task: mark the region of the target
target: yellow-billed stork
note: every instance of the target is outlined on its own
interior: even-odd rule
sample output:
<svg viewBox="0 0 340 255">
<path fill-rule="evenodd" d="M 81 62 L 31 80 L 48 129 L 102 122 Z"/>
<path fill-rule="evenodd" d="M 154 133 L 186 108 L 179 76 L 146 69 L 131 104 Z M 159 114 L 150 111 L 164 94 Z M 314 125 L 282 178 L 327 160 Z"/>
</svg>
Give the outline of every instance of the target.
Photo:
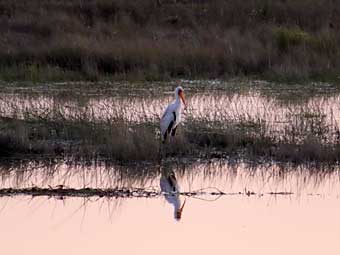
<svg viewBox="0 0 340 255">
<path fill-rule="evenodd" d="M 173 136 L 177 133 L 176 132 L 177 127 L 181 120 L 182 102 L 186 107 L 186 103 L 184 95 L 184 91 L 182 87 L 178 86 L 175 90 L 175 101 L 168 105 L 163 114 L 160 121 L 160 127 L 162 139 L 163 144 L 164 143 L 169 135 Z"/>
</svg>

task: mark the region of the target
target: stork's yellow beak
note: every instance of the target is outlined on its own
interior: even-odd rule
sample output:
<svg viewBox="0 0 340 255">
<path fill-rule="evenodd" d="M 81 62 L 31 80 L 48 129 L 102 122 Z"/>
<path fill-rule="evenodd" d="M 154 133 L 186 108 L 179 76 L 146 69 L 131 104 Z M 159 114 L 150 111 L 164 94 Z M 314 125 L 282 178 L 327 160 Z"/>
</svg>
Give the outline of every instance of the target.
<svg viewBox="0 0 340 255">
<path fill-rule="evenodd" d="M 176 213 L 176 219 L 180 220 L 181 218 L 183 209 L 186 202 L 186 200 L 184 200 L 183 205 L 182 204 L 181 208 L 178 209 Z"/>
<path fill-rule="evenodd" d="M 185 106 L 188 106 L 186 104 L 185 95 L 184 97 L 184 92 L 181 90 L 179 93 L 179 95 L 181 99 Z"/>
</svg>

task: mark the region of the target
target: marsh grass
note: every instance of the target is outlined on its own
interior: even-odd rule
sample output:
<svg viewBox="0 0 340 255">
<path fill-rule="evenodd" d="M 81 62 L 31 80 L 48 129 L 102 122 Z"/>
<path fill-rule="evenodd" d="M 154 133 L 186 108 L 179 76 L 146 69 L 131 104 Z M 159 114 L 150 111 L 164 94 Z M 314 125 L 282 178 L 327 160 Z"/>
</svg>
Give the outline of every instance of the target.
<svg viewBox="0 0 340 255">
<path fill-rule="evenodd" d="M 4 155 L 15 154 L 29 154 L 64 155 L 72 155 L 85 158 L 93 158 L 97 157 L 112 158 L 118 160 L 154 160 L 158 158 L 159 143 L 155 137 L 154 129 L 147 126 L 130 126 L 123 122 L 105 123 L 93 123 L 82 120 L 74 121 L 46 121 L 38 120 L 34 121 L 12 120 L 1 121 L 1 147 Z"/>
<path fill-rule="evenodd" d="M 325 142 L 318 134 L 309 129 L 303 134 L 299 134 L 299 139 L 287 133 L 280 138 L 269 137 L 265 131 L 255 132 L 249 129 L 240 128 L 241 123 L 224 125 L 223 127 L 212 127 L 203 122 L 189 123 L 182 127 L 177 136 L 164 146 L 160 143 L 158 127 L 147 123 L 135 125 L 121 121 L 102 123 L 88 122 L 84 120 L 59 122 L 49 121 L 43 122 L 39 120 L 33 121 L 1 119 L 0 145 L 2 157 L 35 155 L 39 156 L 44 155 L 51 157 L 61 156 L 66 157 L 72 157 L 82 160 L 104 159 L 123 162 L 146 161 L 156 161 L 170 157 L 223 157 L 249 158 L 256 161 L 260 159 L 275 160 L 287 162 L 302 163 L 307 161 L 324 162 L 335 164 L 339 162 L 340 148 L 340 142 Z"/>
<path fill-rule="evenodd" d="M 155 0 L 135 1 L 105 1 L 101 0 L 87 1 L 16 1 L 5 0 L 0 3 L 1 31 L 4 39 L 0 43 L 0 78 L 6 80 L 31 80 L 35 81 L 84 79 L 91 80 L 105 79 L 164 80 L 176 77 L 188 77 L 223 78 L 239 75 L 257 75 L 279 79 L 305 79 L 320 77 L 336 76 L 339 70 L 339 18 L 340 6 L 338 2 L 329 0 L 293 1 L 270 1 L 260 0 L 241 3 L 235 0 L 231 1 L 159 1 Z"/>
<path fill-rule="evenodd" d="M 160 143 L 158 104 L 151 100 L 116 97 L 108 101 L 99 101 L 98 91 L 94 90 L 96 97 L 94 101 L 87 97 L 79 96 L 77 89 L 72 95 L 66 90 L 58 90 L 57 94 L 44 97 L 35 94 L 11 97 L 7 94 L 2 94 L 0 126 L 0 151 L 2 160 L 11 157 L 72 157 L 76 159 L 88 161 L 99 159 L 124 162 L 147 161 L 158 162 L 168 158 L 246 158 L 255 160 L 274 160 L 301 163 L 307 161 L 338 163 L 340 138 L 339 126 L 333 111 L 337 99 L 326 102 L 312 101 L 302 105 L 289 103 L 285 108 L 278 107 L 277 102 L 251 96 L 242 99 L 238 96 L 225 97 L 213 97 L 194 107 L 186 109 L 184 121 L 179 128 L 176 136 L 164 145 Z M 285 124 L 278 122 L 283 116 Z M 220 104 L 220 98 L 227 102 Z M 203 108 L 208 105 L 208 113 Z M 192 99 L 193 106 L 196 99 Z M 273 119 L 277 113 L 281 113 Z"/>
</svg>

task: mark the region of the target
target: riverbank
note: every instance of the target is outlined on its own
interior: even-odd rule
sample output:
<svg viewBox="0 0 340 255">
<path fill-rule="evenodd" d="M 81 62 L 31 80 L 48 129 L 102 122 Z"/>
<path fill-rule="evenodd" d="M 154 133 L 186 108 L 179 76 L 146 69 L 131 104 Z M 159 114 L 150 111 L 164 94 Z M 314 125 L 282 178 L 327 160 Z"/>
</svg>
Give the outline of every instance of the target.
<svg viewBox="0 0 340 255">
<path fill-rule="evenodd" d="M 43 81 L 87 80 L 139 80 L 150 81 L 183 78 L 227 79 L 237 76 L 255 77 L 279 81 L 330 81 L 338 83 L 340 66 L 339 50 L 340 38 L 338 31 L 340 24 L 339 16 L 340 4 L 332 1 L 280 1 L 270 2 L 262 0 L 243 3 L 236 1 L 155 1 L 151 0 L 139 2 L 131 1 L 60 1 L 56 2 L 26 1 L 8 1 L 1 2 L 0 9 L 2 14 L 1 25 L 2 39 L 0 43 L 0 79 L 7 81 L 27 80 L 36 82 Z"/>
</svg>

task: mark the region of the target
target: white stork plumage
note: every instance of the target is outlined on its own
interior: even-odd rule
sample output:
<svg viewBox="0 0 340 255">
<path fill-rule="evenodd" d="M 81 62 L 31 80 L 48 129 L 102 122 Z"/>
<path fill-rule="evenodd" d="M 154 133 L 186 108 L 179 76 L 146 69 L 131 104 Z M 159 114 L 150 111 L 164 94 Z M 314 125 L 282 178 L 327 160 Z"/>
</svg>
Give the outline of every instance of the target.
<svg viewBox="0 0 340 255">
<path fill-rule="evenodd" d="M 184 201 L 182 205 L 182 203 L 180 197 L 180 193 L 179 195 L 180 190 L 175 174 L 172 170 L 163 170 L 161 174 L 160 182 L 160 186 L 161 190 L 164 194 L 164 196 L 167 202 L 173 205 L 174 209 L 174 217 L 176 220 L 180 220 L 182 216 L 182 212 L 186 201 Z"/>
<path fill-rule="evenodd" d="M 169 134 L 171 134 L 171 136 L 175 136 L 177 127 L 181 120 L 182 102 L 186 107 L 186 103 L 184 95 L 184 91 L 182 87 L 178 86 L 175 90 L 175 101 L 168 105 L 163 114 L 160 121 L 160 127 L 163 144 L 165 142 Z"/>
</svg>

